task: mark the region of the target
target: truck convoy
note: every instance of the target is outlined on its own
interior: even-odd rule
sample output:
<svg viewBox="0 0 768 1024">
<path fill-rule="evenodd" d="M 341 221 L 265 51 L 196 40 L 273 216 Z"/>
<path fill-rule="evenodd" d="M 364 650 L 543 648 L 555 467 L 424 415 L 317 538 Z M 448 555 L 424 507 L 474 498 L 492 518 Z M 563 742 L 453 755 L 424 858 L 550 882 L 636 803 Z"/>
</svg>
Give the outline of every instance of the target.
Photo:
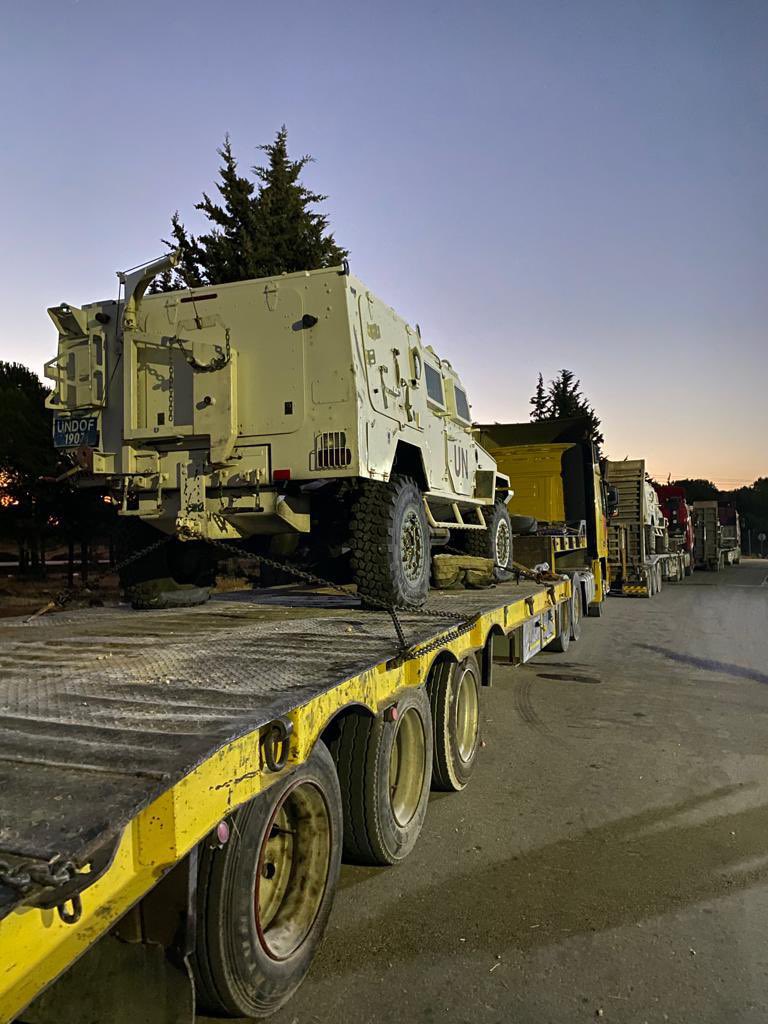
<svg viewBox="0 0 768 1024">
<path fill-rule="evenodd" d="M 582 615 L 600 616 L 609 590 L 608 553 L 608 521 L 614 510 L 617 496 L 604 479 L 596 448 L 589 438 L 589 423 L 583 418 L 516 424 L 480 424 L 477 429 L 480 442 L 496 460 L 499 467 L 514 483 L 508 506 L 511 516 L 516 561 L 530 568 L 546 565 L 553 572 L 570 576 L 573 588 L 572 638 L 577 639 Z"/>
<path fill-rule="evenodd" d="M 506 506 L 510 483 L 473 435 L 468 395 L 456 371 L 344 266 L 154 295 L 146 294 L 151 280 L 174 262 L 172 255 L 118 276 L 125 290 L 124 300 L 95 302 L 78 307 L 65 303 L 48 309 L 59 334 L 58 354 L 45 368 L 54 385 L 48 403 L 54 414 L 54 442 L 78 459 L 82 484 L 108 483 L 123 517 L 150 525 L 134 546 L 153 549 L 125 569 L 122 582 L 135 602 L 156 606 L 204 600 L 214 572 L 210 541 L 242 542 L 247 549 L 312 566 L 333 559 L 347 567 L 363 598 L 375 606 L 420 607 L 428 594 L 432 545 L 448 543 L 492 559 L 500 576 L 512 563 L 511 530 Z M 152 547 L 152 538 L 165 534 L 172 542 Z"/>
<path fill-rule="evenodd" d="M 628 596 L 652 597 L 662 589 L 662 580 L 680 580 L 685 576 L 686 561 L 690 559 L 683 547 L 670 543 L 667 519 L 664 515 L 656 490 L 647 472 L 644 460 L 606 461 L 606 480 L 616 489 L 618 501 L 616 513 L 609 525 L 609 556 L 612 590 Z"/>
</svg>

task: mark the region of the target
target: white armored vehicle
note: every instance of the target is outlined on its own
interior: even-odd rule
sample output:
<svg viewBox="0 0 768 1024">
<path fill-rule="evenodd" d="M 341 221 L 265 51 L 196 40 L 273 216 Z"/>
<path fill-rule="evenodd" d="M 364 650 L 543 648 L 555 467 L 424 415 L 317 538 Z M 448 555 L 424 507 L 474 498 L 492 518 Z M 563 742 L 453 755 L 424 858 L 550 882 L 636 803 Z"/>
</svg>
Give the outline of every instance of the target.
<svg viewBox="0 0 768 1024">
<path fill-rule="evenodd" d="M 169 257 L 120 276 L 125 299 L 48 309 L 59 332 L 58 356 L 45 367 L 55 386 L 48 402 L 54 413 L 54 444 L 70 451 L 81 467 L 80 483 L 108 479 L 122 516 L 139 520 L 176 539 L 130 566 L 123 581 L 127 587 L 149 584 L 150 604 L 173 603 L 209 584 L 212 570 L 210 539 L 241 543 L 254 552 L 316 565 L 347 555 L 351 575 L 365 599 L 416 608 L 427 598 L 432 546 L 449 542 L 469 553 L 493 557 L 497 567 L 512 565 L 511 533 L 506 505 L 510 483 L 473 436 L 467 395 L 456 372 L 411 327 L 348 272 L 347 266 L 159 294 L 145 294 L 152 278 L 170 264 Z"/>
</svg>

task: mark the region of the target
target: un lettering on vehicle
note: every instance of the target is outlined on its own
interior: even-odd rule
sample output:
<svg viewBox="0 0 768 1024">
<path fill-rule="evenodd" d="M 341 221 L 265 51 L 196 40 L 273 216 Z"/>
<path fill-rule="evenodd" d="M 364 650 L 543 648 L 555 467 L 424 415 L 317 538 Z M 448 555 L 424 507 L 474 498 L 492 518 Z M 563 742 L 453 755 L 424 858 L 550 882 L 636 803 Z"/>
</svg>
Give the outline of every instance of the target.
<svg viewBox="0 0 768 1024">
<path fill-rule="evenodd" d="M 455 473 L 457 478 L 469 479 L 469 455 L 467 449 L 457 444 L 453 444 L 454 456 L 453 460 Z"/>
</svg>

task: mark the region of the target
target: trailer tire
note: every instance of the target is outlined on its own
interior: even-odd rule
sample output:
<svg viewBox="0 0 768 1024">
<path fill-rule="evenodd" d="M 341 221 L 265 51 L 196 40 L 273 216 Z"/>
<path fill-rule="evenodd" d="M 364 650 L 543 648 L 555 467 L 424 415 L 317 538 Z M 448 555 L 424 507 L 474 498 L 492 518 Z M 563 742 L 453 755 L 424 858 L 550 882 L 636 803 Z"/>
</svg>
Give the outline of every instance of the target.
<svg viewBox="0 0 768 1024">
<path fill-rule="evenodd" d="M 366 480 L 362 481 L 352 512 L 351 525 L 351 545 L 353 574 L 364 607 L 369 597 L 374 607 L 384 605 L 407 609 L 420 608 L 427 599 L 431 566 L 429 530 L 421 491 L 411 478 L 395 475 L 388 483 Z"/>
<path fill-rule="evenodd" d="M 434 739 L 432 769 L 432 788 L 437 791 L 458 792 L 465 788 L 474 769 L 480 744 L 480 688 L 481 672 L 475 655 L 470 655 L 458 663 L 444 658 L 438 660 L 431 670 L 427 685 L 432 717 Z"/>
<path fill-rule="evenodd" d="M 431 777 L 433 738 L 429 700 L 423 687 L 404 691 L 393 708 L 374 718 L 354 713 L 343 718 L 330 746 L 341 784 L 344 825 L 343 853 L 348 862 L 371 865 L 390 865 L 402 861 L 411 851 L 420 833 L 426 815 Z"/>
<path fill-rule="evenodd" d="M 336 770 L 328 749 L 319 741 L 305 763 L 231 815 L 229 840 L 222 846 L 215 839 L 200 846 L 198 878 L 196 949 L 191 960 L 200 1008 L 207 1012 L 232 1017 L 262 1017 L 272 1013 L 287 1001 L 305 977 L 324 934 L 339 873 L 342 837 L 341 798 Z"/>
<path fill-rule="evenodd" d="M 560 623 L 560 632 L 546 645 L 545 649 L 555 653 L 565 653 L 568 649 L 570 642 L 571 635 L 570 614 L 570 601 L 560 604 L 561 614 L 566 608 L 568 621 Z"/>
<path fill-rule="evenodd" d="M 581 585 L 577 579 L 575 585 L 571 599 L 570 618 L 570 641 L 578 641 L 581 635 L 582 621 L 582 608 Z"/>
<path fill-rule="evenodd" d="M 462 540 L 464 549 L 469 555 L 492 559 L 494 564 L 493 577 L 498 582 L 510 579 L 513 563 L 513 537 L 510 517 L 506 503 L 502 500 L 497 500 L 486 522 L 486 529 L 466 531 Z"/>
</svg>

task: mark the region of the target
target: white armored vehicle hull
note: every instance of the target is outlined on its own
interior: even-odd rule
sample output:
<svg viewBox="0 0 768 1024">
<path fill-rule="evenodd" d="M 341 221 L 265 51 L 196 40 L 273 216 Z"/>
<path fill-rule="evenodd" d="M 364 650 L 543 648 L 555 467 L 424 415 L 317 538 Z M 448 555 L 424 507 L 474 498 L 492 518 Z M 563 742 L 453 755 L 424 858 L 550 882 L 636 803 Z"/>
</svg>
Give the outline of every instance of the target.
<svg viewBox="0 0 768 1024">
<path fill-rule="evenodd" d="M 466 546 L 477 554 L 498 524 L 497 506 L 509 488 L 491 456 L 473 439 L 467 395 L 452 367 L 421 342 L 419 334 L 342 267 L 153 295 L 144 292 L 167 259 L 122 277 L 126 300 L 54 307 L 49 311 L 59 330 L 59 354 L 45 369 L 56 384 L 48 404 L 55 411 L 55 443 L 71 450 L 83 468 L 84 478 L 109 479 L 123 516 L 137 518 L 178 539 L 199 541 L 281 537 L 277 550 L 287 552 L 316 537 L 352 545 L 353 565 L 360 563 L 354 544 L 374 542 L 355 535 L 354 523 L 376 503 L 374 482 L 400 491 L 404 480 L 416 489 L 423 512 L 417 513 L 420 552 L 411 557 L 414 592 L 374 585 L 380 596 L 408 606 L 423 601 L 431 543 L 455 531 L 454 542 L 478 534 Z"/>
</svg>

